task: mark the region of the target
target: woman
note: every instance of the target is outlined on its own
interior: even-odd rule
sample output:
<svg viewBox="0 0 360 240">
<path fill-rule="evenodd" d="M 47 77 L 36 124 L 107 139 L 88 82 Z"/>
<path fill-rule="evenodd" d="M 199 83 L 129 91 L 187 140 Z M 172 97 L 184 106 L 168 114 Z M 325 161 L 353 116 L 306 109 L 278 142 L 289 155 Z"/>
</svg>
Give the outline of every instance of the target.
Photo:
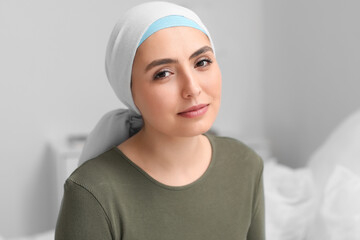
<svg viewBox="0 0 360 240">
<path fill-rule="evenodd" d="M 208 131 L 213 123 L 219 110 L 221 91 L 221 74 L 215 57 L 213 45 L 209 33 L 198 17 L 190 10 L 173 4 L 162 2 L 153 2 L 140 5 L 128 11 L 115 27 L 109 41 L 106 59 L 106 67 L 108 78 L 118 97 L 128 106 L 130 110 L 117 110 L 109 113 L 102 118 L 89 137 L 81 158 L 82 165 L 68 178 L 64 186 L 65 190 L 56 230 L 56 239 L 157 239 L 207 239 L 248 239 L 259 240 L 264 239 L 264 205 L 262 181 L 262 161 L 254 152 L 241 143 L 230 138 L 212 136 L 204 133 Z"/>
</svg>

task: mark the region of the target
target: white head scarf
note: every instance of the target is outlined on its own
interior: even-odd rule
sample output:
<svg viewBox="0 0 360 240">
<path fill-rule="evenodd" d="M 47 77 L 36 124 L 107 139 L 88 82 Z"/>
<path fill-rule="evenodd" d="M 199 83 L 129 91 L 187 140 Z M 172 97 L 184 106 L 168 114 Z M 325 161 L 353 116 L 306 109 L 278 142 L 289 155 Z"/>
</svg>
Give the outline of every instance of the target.
<svg viewBox="0 0 360 240">
<path fill-rule="evenodd" d="M 132 97 L 131 88 L 131 74 L 133 61 L 138 47 L 149 27 L 156 21 L 162 18 L 170 16 L 181 16 L 192 21 L 200 27 L 202 31 L 206 33 L 214 49 L 213 44 L 209 33 L 204 25 L 196 14 L 190 10 L 172 3 L 164 2 L 148 2 L 134 7 L 127 11 L 115 26 L 112 32 L 107 46 L 105 66 L 108 79 L 113 89 L 117 96 L 129 109 L 119 109 L 111 111 L 103 116 L 89 135 L 86 142 L 79 160 L 79 165 L 86 161 L 95 157 L 124 141 L 140 130 L 143 125 L 142 119 L 139 111 L 135 105 Z M 185 26 L 180 23 L 178 24 L 173 24 L 167 27 L 178 26 Z"/>
</svg>

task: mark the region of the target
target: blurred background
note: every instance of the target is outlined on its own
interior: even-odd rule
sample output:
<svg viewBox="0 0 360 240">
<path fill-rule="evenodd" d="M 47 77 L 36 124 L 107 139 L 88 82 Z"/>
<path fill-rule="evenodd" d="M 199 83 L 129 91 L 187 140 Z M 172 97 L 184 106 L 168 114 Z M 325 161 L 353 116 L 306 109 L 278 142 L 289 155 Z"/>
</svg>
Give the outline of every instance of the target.
<svg viewBox="0 0 360 240">
<path fill-rule="evenodd" d="M 64 169 L 62 159 L 76 159 L 83 139 L 105 112 L 124 107 L 116 97 L 107 81 L 104 66 L 105 50 L 113 25 L 127 9 L 144 1 L 136 0 L 71 0 L 0 0 L 0 151 L 1 155 L 0 172 L 0 238 L 16 238 L 54 231 L 59 208 L 62 186 L 65 176 L 59 169 Z M 289 171 L 307 168 L 309 161 L 341 122 L 360 108 L 360 74 L 359 70 L 360 54 L 360 14 L 360 1 L 352 0 L 271 0 L 236 0 L 206 1 L 179 0 L 171 1 L 190 8 L 197 13 L 208 28 L 214 41 L 223 79 L 223 92 L 222 107 L 213 128 L 219 133 L 239 139 L 256 149 L 264 159 L 276 159 L 277 164 L 283 166 Z"/>
</svg>

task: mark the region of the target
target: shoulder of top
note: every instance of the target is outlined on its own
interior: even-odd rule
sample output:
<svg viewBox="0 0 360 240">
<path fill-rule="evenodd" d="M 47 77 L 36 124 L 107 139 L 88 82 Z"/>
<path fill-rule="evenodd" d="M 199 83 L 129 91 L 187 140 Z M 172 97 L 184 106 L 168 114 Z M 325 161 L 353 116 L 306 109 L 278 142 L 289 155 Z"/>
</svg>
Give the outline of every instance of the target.
<svg viewBox="0 0 360 240">
<path fill-rule="evenodd" d="M 240 156 L 244 160 L 250 160 L 253 164 L 258 165 L 261 169 L 263 166 L 263 161 L 261 157 L 251 148 L 241 141 L 240 140 L 229 137 L 221 136 L 210 136 L 212 139 L 215 145 L 216 149 L 216 151 L 221 151 L 225 153 L 227 153 L 231 152 L 235 155 Z"/>
<path fill-rule="evenodd" d="M 216 145 L 219 146 L 226 146 L 229 148 L 233 148 L 235 149 L 249 151 L 254 153 L 255 154 L 256 154 L 251 148 L 241 141 L 237 139 L 229 137 L 223 136 L 211 136 L 211 137 Z"/>
<path fill-rule="evenodd" d="M 121 161 L 116 161 L 116 157 L 117 157 L 116 153 L 113 148 L 96 157 L 86 161 L 76 169 L 72 173 L 67 179 L 84 186 L 89 184 L 91 185 L 96 184 L 100 182 L 104 182 L 103 180 L 111 178 L 115 169 L 115 165 Z"/>
</svg>

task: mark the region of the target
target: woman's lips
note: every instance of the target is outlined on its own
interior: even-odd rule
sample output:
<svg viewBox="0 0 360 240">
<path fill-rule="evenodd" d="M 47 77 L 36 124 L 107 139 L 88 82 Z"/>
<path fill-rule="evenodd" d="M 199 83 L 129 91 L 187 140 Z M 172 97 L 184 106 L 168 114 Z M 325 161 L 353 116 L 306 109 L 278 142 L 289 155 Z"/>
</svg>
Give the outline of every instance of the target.
<svg viewBox="0 0 360 240">
<path fill-rule="evenodd" d="M 209 104 L 198 104 L 200 105 L 193 106 L 177 114 L 183 117 L 189 118 L 193 118 L 198 117 L 203 115 L 207 112 Z"/>
</svg>

